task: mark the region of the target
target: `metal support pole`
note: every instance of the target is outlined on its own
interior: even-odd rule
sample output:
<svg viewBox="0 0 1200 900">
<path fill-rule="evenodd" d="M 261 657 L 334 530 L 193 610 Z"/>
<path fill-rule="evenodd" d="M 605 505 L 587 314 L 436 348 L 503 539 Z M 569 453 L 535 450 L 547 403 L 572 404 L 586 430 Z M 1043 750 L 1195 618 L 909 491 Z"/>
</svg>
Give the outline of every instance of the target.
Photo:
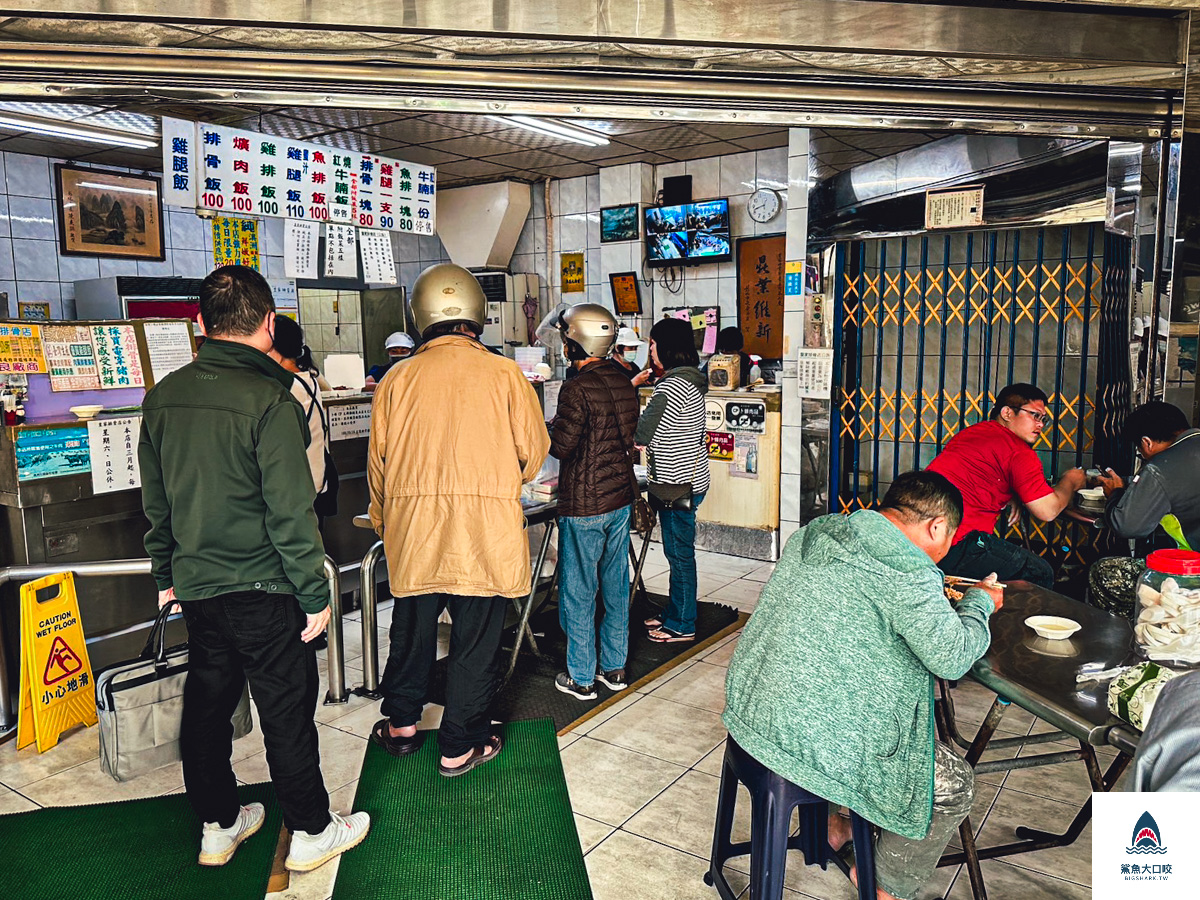
<svg viewBox="0 0 1200 900">
<path fill-rule="evenodd" d="M 324 703 L 327 705 L 345 703 L 349 697 L 345 684 L 344 652 L 341 601 L 341 581 L 339 567 L 331 557 L 325 556 L 324 569 L 330 593 L 329 601 L 330 619 L 327 631 L 327 660 L 329 687 Z"/>
<path fill-rule="evenodd" d="M 541 577 L 541 573 L 555 524 L 555 520 L 550 520 L 545 523 L 545 531 L 532 575 L 530 592 L 525 605 L 521 612 L 520 617 L 514 638 L 514 643 L 505 677 L 506 680 L 510 678 L 516 667 L 517 660 L 523 638 L 528 638 L 535 653 L 538 653 L 536 643 L 529 632 L 529 619 L 532 612 Z"/>
<path fill-rule="evenodd" d="M 370 548 L 361 562 L 359 579 L 361 603 L 361 619 L 363 654 L 363 683 L 360 687 L 353 689 L 352 693 L 375 700 L 382 699 L 382 694 L 379 690 L 379 659 L 377 615 L 378 593 L 374 575 L 376 566 L 384 554 L 384 542 L 378 541 Z"/>
</svg>

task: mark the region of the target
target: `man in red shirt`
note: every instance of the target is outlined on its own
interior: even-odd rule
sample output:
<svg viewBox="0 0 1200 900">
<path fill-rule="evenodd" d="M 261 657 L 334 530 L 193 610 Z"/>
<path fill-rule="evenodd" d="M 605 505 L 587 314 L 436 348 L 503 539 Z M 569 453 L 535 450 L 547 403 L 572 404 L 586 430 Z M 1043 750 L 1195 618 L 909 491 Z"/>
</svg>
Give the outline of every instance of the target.
<svg viewBox="0 0 1200 900">
<path fill-rule="evenodd" d="M 1053 521 L 1069 504 L 1075 492 L 1086 485 L 1086 473 L 1078 467 L 1067 471 L 1053 488 L 1047 483 L 1040 460 L 1032 448 L 1048 419 L 1045 393 L 1034 385 L 1021 383 L 1005 387 L 999 394 L 989 421 L 970 426 L 954 436 L 927 468 L 945 476 L 962 492 L 965 513 L 954 544 L 939 565 L 945 573 L 980 579 L 994 571 L 999 580 L 1024 580 L 1046 587 L 1053 586 L 1054 570 L 1045 560 L 1023 548 L 993 535 L 998 514 L 1015 498 L 1036 518 L 1045 522 Z"/>
</svg>

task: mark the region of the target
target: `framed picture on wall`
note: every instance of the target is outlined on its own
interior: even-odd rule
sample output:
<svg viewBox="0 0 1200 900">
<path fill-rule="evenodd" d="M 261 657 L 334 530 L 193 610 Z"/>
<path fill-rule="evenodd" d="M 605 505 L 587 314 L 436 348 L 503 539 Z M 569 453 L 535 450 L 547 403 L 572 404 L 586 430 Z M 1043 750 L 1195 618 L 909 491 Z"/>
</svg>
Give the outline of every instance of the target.
<svg viewBox="0 0 1200 900">
<path fill-rule="evenodd" d="M 640 315 L 642 311 L 638 274 L 634 271 L 624 273 L 610 273 L 610 283 L 616 315 Z"/>
<path fill-rule="evenodd" d="M 135 175 L 83 168 L 67 164 L 55 164 L 57 219 L 61 254 L 164 261 L 165 247 L 160 178 L 144 175 Z"/>
<path fill-rule="evenodd" d="M 630 242 L 639 240 L 640 236 L 639 213 L 639 208 L 637 204 L 608 207 L 600 209 L 600 243 Z"/>
</svg>

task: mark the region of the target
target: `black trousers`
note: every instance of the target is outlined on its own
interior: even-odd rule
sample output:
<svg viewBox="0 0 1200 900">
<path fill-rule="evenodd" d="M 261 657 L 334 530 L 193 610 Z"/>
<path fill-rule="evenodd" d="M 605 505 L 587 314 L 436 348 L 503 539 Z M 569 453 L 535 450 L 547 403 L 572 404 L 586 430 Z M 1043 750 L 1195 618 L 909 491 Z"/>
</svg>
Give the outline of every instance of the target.
<svg viewBox="0 0 1200 900">
<path fill-rule="evenodd" d="M 442 610 L 448 607 L 453 620 L 449 650 L 445 708 L 439 735 L 439 746 L 443 757 L 455 758 L 486 742 L 492 734 L 489 707 L 499 683 L 498 653 L 508 599 L 500 597 L 465 597 L 443 593 L 396 599 L 390 629 L 390 654 L 380 683 L 384 698 L 380 709 L 396 728 L 417 724 L 428 697 L 429 684 L 437 652 L 437 620 Z"/>
<path fill-rule="evenodd" d="M 1024 580 L 1046 588 L 1052 588 L 1054 583 L 1054 569 L 1048 562 L 1023 547 L 992 535 L 979 531 L 973 531 L 952 547 L 938 566 L 946 574 L 980 579 L 995 571 L 999 581 Z"/>
<path fill-rule="evenodd" d="M 320 767 L 317 729 L 314 720 L 319 681 L 314 648 L 299 639 L 307 620 L 294 596 L 250 590 L 181 603 L 188 628 L 189 654 L 181 736 L 184 778 L 188 798 L 200 820 L 231 827 L 240 809 L 236 781 L 231 765 L 233 727 L 230 721 L 247 679 L 257 708 L 271 777 L 288 829 L 319 833 L 329 822 L 329 802 Z"/>
</svg>

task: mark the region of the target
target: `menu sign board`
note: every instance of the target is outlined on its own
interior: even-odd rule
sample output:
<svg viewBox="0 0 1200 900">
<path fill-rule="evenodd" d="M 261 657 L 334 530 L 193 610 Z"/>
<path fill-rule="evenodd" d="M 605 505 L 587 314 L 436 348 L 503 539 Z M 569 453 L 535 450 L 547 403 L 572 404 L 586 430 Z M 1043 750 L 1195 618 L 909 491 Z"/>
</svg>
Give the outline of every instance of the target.
<svg viewBox="0 0 1200 900">
<path fill-rule="evenodd" d="M 41 325 L 31 325 L 0 324 L 0 374 L 14 373 L 33 374 L 45 373 L 47 369 L 41 343 Z"/>
<path fill-rule="evenodd" d="M 258 271 L 260 267 L 259 257 L 258 220 L 233 218 L 218 216 L 212 220 L 214 259 L 214 267 L 229 265 L 243 265 Z"/>
<path fill-rule="evenodd" d="M 135 326 L 131 324 L 91 326 L 92 338 L 99 372 L 101 389 L 109 389 L 145 386 Z"/>
<path fill-rule="evenodd" d="M 99 389 L 101 384 L 92 341 L 91 330 L 87 325 L 45 325 L 43 329 L 43 347 L 52 390 L 65 391 Z"/>
<path fill-rule="evenodd" d="M 222 126 L 163 119 L 164 170 L 171 182 L 164 194 L 168 202 L 228 213 L 335 222 L 419 234 L 435 233 L 436 169 L 385 157 Z"/>
</svg>

